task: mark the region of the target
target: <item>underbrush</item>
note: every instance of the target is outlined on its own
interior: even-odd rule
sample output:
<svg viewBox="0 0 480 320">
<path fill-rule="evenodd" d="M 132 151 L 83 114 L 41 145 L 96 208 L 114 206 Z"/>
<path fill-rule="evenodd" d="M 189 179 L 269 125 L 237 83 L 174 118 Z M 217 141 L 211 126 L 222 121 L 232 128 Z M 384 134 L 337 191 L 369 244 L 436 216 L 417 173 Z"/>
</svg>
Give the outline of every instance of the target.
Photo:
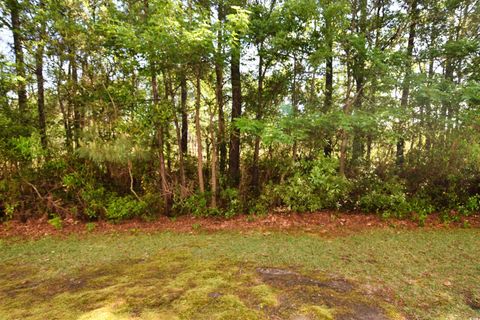
<svg viewBox="0 0 480 320">
<path fill-rule="evenodd" d="M 172 190 L 171 216 L 190 214 L 197 216 L 215 216 L 228 218 L 240 213 L 255 214 L 264 214 L 281 207 L 294 212 L 309 212 L 321 210 L 348 211 L 374 213 L 385 218 L 393 217 L 414 220 L 423 226 L 429 214 L 437 211 L 445 222 L 457 221 L 480 210 L 480 198 L 474 169 L 448 174 L 441 172 L 428 173 L 427 165 L 418 166 L 415 174 L 397 174 L 393 173 L 394 168 L 359 169 L 344 176 L 339 174 L 339 163 L 336 158 L 320 157 L 315 160 L 300 160 L 293 165 L 285 162 L 282 167 L 275 167 L 276 174 L 268 179 L 264 177 L 260 188 L 253 192 L 249 186 L 251 177 L 246 173 L 239 189 L 221 184 L 216 199 L 216 206 L 212 206 L 212 191 L 207 189 L 203 194 L 190 188 L 183 192 L 177 189 Z M 30 168 L 0 180 L 0 220 L 17 219 L 24 220 L 41 214 L 51 219 L 63 219 L 69 217 L 90 221 L 102 219 L 114 222 L 134 218 L 150 219 L 165 213 L 165 199 L 156 181 L 150 179 L 148 175 L 143 176 L 115 165 L 100 166 L 95 163 L 73 159 L 69 161 L 48 161 L 39 169 Z"/>
</svg>

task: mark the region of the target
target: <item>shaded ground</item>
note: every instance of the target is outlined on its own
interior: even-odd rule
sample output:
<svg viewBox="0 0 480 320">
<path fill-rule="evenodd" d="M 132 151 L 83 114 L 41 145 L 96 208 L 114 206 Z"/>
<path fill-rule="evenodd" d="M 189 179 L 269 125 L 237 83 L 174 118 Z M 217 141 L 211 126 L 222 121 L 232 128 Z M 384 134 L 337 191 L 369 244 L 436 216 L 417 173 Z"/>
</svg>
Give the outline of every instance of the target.
<svg viewBox="0 0 480 320">
<path fill-rule="evenodd" d="M 162 216 L 154 221 L 148 221 L 135 220 L 114 224 L 103 221 L 90 224 L 72 219 L 64 219 L 62 229 L 58 230 L 48 223 L 48 219 L 29 220 L 26 224 L 18 221 L 10 221 L 0 225 L 0 238 L 6 237 L 38 238 L 48 235 L 62 235 L 96 233 L 128 232 L 135 231 L 149 232 L 164 231 L 191 232 L 200 230 L 205 231 L 300 231 L 323 235 L 327 237 L 331 237 L 382 228 L 413 229 L 419 228 L 416 222 L 409 220 L 390 219 L 386 220 L 376 215 L 354 214 L 349 214 L 334 212 L 318 212 L 303 214 L 287 213 L 283 214 L 275 213 L 264 216 L 251 216 L 240 215 L 229 219 L 210 217 L 201 218 L 190 216 L 181 216 L 177 218 L 169 218 Z M 438 215 L 432 214 L 426 220 L 424 229 L 434 229 L 456 227 L 465 227 L 480 228 L 480 215 L 473 215 L 469 217 L 462 217 L 458 222 L 444 223 Z"/>
<path fill-rule="evenodd" d="M 450 229 L 406 230 L 397 228 L 379 230 L 328 238 L 297 232 L 223 232 L 207 233 L 196 230 L 194 234 L 170 232 L 90 234 L 80 237 L 46 237 L 32 241 L 4 239 L 0 243 L 0 319 L 78 319 L 83 320 L 122 319 L 273 319 L 277 320 L 348 319 L 467 319 L 480 316 L 478 301 L 480 297 L 480 229 Z"/>
</svg>

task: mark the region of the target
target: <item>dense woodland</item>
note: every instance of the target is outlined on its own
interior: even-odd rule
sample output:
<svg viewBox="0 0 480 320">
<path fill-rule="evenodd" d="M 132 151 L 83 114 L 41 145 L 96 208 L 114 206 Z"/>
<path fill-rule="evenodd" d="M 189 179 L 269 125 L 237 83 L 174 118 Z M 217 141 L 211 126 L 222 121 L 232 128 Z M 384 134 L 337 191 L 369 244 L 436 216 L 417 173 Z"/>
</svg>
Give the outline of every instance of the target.
<svg viewBox="0 0 480 320">
<path fill-rule="evenodd" d="M 480 206 L 480 8 L 479 0 L 253 0 L 7 0 L 0 3 L 0 23 L 5 32 L 2 40 L 12 49 L 0 58 L 0 218 L 25 220 L 32 217 L 122 220 L 126 218 L 185 214 L 230 216 L 241 213 L 260 214 L 279 208 L 300 212 L 323 210 L 361 211 L 424 220 L 429 213 L 438 212 L 450 219 L 477 211 Z"/>
</svg>

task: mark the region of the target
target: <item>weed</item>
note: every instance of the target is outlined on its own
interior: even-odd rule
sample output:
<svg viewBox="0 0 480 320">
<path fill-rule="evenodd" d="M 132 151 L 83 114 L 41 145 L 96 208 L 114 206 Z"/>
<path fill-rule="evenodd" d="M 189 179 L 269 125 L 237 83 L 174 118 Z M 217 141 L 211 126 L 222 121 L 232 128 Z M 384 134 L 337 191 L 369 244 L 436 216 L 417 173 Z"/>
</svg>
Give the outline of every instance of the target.
<svg viewBox="0 0 480 320">
<path fill-rule="evenodd" d="M 88 224 L 87 222 L 85 226 L 87 231 L 90 232 L 94 231 L 96 227 L 96 224 L 93 222 L 89 222 Z"/>
<path fill-rule="evenodd" d="M 55 229 L 60 230 L 63 228 L 63 223 L 61 217 L 57 215 L 54 216 L 54 217 L 48 220 L 48 223 L 54 227 Z"/>
</svg>

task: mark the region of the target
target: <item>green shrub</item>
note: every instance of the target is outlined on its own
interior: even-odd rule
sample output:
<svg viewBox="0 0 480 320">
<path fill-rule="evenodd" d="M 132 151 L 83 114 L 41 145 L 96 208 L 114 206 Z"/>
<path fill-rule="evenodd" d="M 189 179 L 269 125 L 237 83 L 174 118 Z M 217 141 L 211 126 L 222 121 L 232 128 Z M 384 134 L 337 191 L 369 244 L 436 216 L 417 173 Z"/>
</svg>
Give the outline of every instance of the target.
<svg viewBox="0 0 480 320">
<path fill-rule="evenodd" d="M 238 190 L 234 188 L 226 188 L 220 192 L 220 198 L 222 205 L 220 212 L 220 214 L 228 218 L 232 217 L 237 214 L 241 212 L 241 203 Z"/>
<path fill-rule="evenodd" d="M 267 183 L 264 187 L 262 191 L 258 197 L 252 198 L 249 201 L 246 205 L 249 214 L 262 215 L 266 215 L 270 209 L 282 205 L 282 200 L 279 196 L 278 190 L 278 186 L 271 183 Z"/>
<path fill-rule="evenodd" d="M 338 209 L 342 206 L 347 197 L 350 190 L 350 184 L 348 180 L 337 173 L 338 167 L 338 160 L 331 158 L 322 158 L 315 162 L 308 177 L 308 180 L 312 186 L 316 195 L 320 198 L 321 201 L 319 209 L 325 208 Z"/>
<path fill-rule="evenodd" d="M 163 210 L 164 210 L 164 204 L 162 194 L 157 192 L 158 193 L 147 193 L 141 197 L 141 201 L 145 202 L 146 207 L 145 212 L 145 218 L 150 218 L 154 217 L 155 214 L 157 214 Z"/>
<path fill-rule="evenodd" d="M 322 158 L 316 161 L 306 162 L 300 165 L 296 173 L 282 184 L 276 186 L 272 189 L 268 190 L 269 195 L 264 197 L 264 199 L 270 197 L 272 200 L 272 204 L 278 199 L 291 210 L 299 212 L 314 211 L 322 209 L 340 209 L 344 204 L 349 195 L 350 185 L 349 181 L 343 177 L 338 175 L 338 160 L 329 158 Z"/>
<path fill-rule="evenodd" d="M 388 217 L 392 216 L 399 217 L 403 217 L 410 211 L 404 185 L 394 179 L 390 181 L 384 182 L 379 181 L 375 184 L 371 185 L 372 190 L 366 190 L 365 194 L 361 195 L 358 205 L 361 210 L 368 213 L 372 212 L 380 214 L 384 217 Z"/>
<path fill-rule="evenodd" d="M 207 204 L 207 193 L 200 194 L 202 193 L 196 193 L 182 199 L 178 197 L 175 202 L 173 207 L 178 213 L 183 214 L 191 214 L 195 216 L 205 216 L 209 215 L 209 210 Z"/>
<path fill-rule="evenodd" d="M 63 185 L 67 193 L 67 195 L 75 201 L 80 201 L 81 209 L 81 213 L 89 219 L 97 219 L 105 213 L 105 209 L 112 194 L 106 191 L 104 187 L 98 184 L 95 180 L 82 176 L 80 171 L 65 175 L 62 179 Z"/>
<path fill-rule="evenodd" d="M 430 203 L 430 201 L 424 198 L 420 197 L 415 197 L 408 200 L 409 207 L 408 208 L 412 215 L 412 220 L 417 221 L 420 226 L 424 226 L 427 218 L 429 214 L 433 213 L 435 211 L 435 207 Z"/>
<path fill-rule="evenodd" d="M 233 188 L 226 188 L 220 192 L 218 204 L 219 204 L 217 208 L 213 208 L 209 207 L 209 201 L 212 195 L 210 192 L 200 193 L 196 193 L 182 199 L 177 195 L 175 199 L 173 207 L 178 214 L 190 214 L 197 217 L 214 216 L 221 216 L 229 218 L 241 212 L 242 203 L 241 203 L 238 190 Z"/>
<path fill-rule="evenodd" d="M 287 206 L 290 210 L 298 212 L 314 211 L 321 208 L 321 200 L 319 197 L 315 196 L 313 188 L 306 178 L 307 177 L 297 174 L 295 176 L 287 180 L 285 184 L 280 185 L 275 188 L 276 193 L 281 200 L 283 204 Z"/>
<path fill-rule="evenodd" d="M 18 202 L 12 204 L 10 203 L 5 203 L 5 206 L 4 211 L 6 219 L 9 220 L 13 218 L 15 212 L 15 208 L 18 206 Z"/>
<path fill-rule="evenodd" d="M 147 204 L 143 201 L 139 201 L 131 196 L 120 197 L 112 196 L 110 199 L 106 208 L 106 215 L 107 219 L 114 221 L 118 221 L 138 216 L 145 213 L 147 208 Z"/>
<path fill-rule="evenodd" d="M 91 219 L 99 217 L 103 213 L 105 209 L 108 204 L 108 200 L 110 196 L 103 187 L 94 187 L 90 185 L 86 185 L 88 186 L 80 192 L 81 197 L 85 204 L 84 213 L 87 217 Z"/>
<path fill-rule="evenodd" d="M 461 215 L 468 216 L 472 214 L 480 211 L 480 195 L 476 194 L 478 195 L 471 196 L 469 197 L 465 203 L 465 204 L 459 206 L 458 210 Z"/>
<path fill-rule="evenodd" d="M 24 201 L 22 198 L 22 192 L 21 183 L 16 179 L 0 179 L 0 214 L 3 208 L 3 215 L 4 216 L 0 215 L 0 219 L 10 220 L 14 218 L 17 209 L 21 210 L 22 205 Z"/>
<path fill-rule="evenodd" d="M 66 174 L 62 179 L 63 185 L 66 189 L 71 190 L 79 189 L 85 185 L 85 181 L 84 180 L 78 172 L 73 172 L 75 173 Z"/>
</svg>

